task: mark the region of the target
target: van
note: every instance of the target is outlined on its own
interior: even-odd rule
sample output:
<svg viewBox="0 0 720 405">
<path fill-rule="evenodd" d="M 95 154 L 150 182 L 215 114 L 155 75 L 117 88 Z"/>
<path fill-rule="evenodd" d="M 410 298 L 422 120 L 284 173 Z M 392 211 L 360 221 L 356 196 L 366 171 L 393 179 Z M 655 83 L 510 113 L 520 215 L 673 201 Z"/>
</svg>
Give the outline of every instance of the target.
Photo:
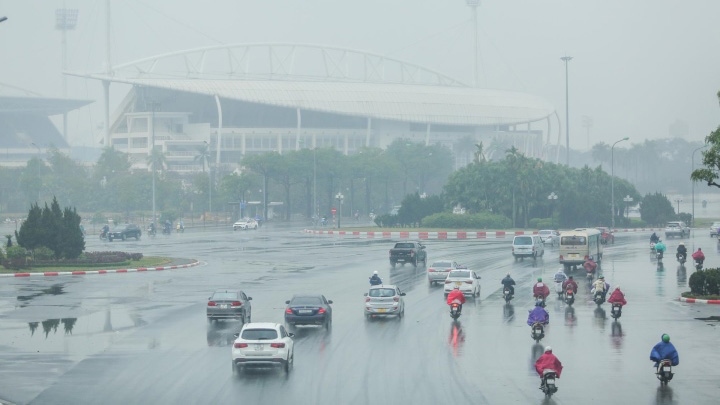
<svg viewBox="0 0 720 405">
<path fill-rule="evenodd" d="M 529 257 L 535 259 L 540 256 L 544 256 L 544 246 L 542 238 L 537 235 L 518 235 L 513 238 L 512 247 L 512 254 L 515 259 Z"/>
<path fill-rule="evenodd" d="M 572 267 L 573 270 L 577 270 L 577 266 L 583 264 L 588 257 L 593 257 L 598 264 L 601 264 L 603 257 L 602 233 L 597 229 L 592 228 L 579 228 L 571 231 L 562 231 L 560 234 L 560 253 L 559 260 L 567 272 Z"/>
</svg>

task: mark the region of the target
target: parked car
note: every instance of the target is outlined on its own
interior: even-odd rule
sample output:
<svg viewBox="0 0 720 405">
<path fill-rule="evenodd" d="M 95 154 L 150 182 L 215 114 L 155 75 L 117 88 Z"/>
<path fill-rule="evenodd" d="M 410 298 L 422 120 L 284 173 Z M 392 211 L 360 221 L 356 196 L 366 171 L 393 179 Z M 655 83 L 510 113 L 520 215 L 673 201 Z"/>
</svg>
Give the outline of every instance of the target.
<svg viewBox="0 0 720 405">
<path fill-rule="evenodd" d="M 243 323 L 251 323 L 252 308 L 251 303 L 252 297 L 248 297 L 242 290 L 217 290 L 208 299 L 206 314 L 209 322 L 225 319 L 234 319 L 239 320 Z"/>
<path fill-rule="evenodd" d="M 480 286 L 479 281 L 481 277 L 472 270 L 454 270 L 449 273 L 444 283 L 444 294 L 447 296 L 454 288 L 456 285 L 464 295 L 468 295 L 475 297 L 480 295 Z"/>
<path fill-rule="evenodd" d="M 108 241 L 112 242 L 115 239 L 120 239 L 124 241 L 128 238 L 133 237 L 137 240 L 139 240 L 142 234 L 141 230 L 137 225 L 131 224 L 122 224 L 115 227 L 108 232 Z"/>
<path fill-rule="evenodd" d="M 253 219 L 246 218 L 248 219 L 243 219 L 239 220 L 233 224 L 233 230 L 235 231 L 239 229 L 244 230 L 251 230 L 249 229 L 257 230 L 258 228 L 258 222 Z"/>
<path fill-rule="evenodd" d="M 257 366 L 263 367 L 274 366 L 282 367 L 286 373 L 290 371 L 294 362 L 294 344 L 293 340 L 294 334 L 288 332 L 283 325 L 275 323 L 249 323 L 244 325 L 234 341 L 232 349 L 232 362 L 233 372 L 240 372 L 244 367 Z"/>
<path fill-rule="evenodd" d="M 392 285 L 381 285 L 371 287 L 368 293 L 364 293 L 365 299 L 365 315 L 366 319 L 370 319 L 374 316 L 396 316 L 399 318 L 404 315 L 404 299 L 405 293 L 400 291 L 399 287 Z"/>
<path fill-rule="evenodd" d="M 555 230 L 539 230 L 538 234 L 542 239 L 544 244 L 549 244 L 553 246 L 559 245 L 560 237 L 560 233 Z"/>
<path fill-rule="evenodd" d="M 601 243 L 604 244 L 614 244 L 614 233 L 610 228 L 604 227 L 596 227 L 601 233 Z"/>
<path fill-rule="evenodd" d="M 527 257 L 535 259 L 540 256 L 544 256 L 544 245 L 540 236 L 536 235 L 517 235 L 519 236 L 514 236 L 512 246 L 512 254 L 515 259 Z"/>
<path fill-rule="evenodd" d="M 295 294 L 291 300 L 286 301 L 287 305 L 284 316 L 285 322 L 289 328 L 299 325 L 321 325 L 329 329 L 332 322 L 332 301 L 325 298 L 325 296 L 318 294 Z"/>
<path fill-rule="evenodd" d="M 429 284 L 432 285 L 435 283 L 443 283 L 446 279 L 448 275 L 452 270 L 461 269 L 467 268 L 450 259 L 442 259 L 434 262 L 431 265 L 428 269 L 427 272 Z"/>
<path fill-rule="evenodd" d="M 713 222 L 711 226 L 710 227 L 710 237 L 718 237 L 718 230 L 720 227 L 720 222 Z"/>
</svg>

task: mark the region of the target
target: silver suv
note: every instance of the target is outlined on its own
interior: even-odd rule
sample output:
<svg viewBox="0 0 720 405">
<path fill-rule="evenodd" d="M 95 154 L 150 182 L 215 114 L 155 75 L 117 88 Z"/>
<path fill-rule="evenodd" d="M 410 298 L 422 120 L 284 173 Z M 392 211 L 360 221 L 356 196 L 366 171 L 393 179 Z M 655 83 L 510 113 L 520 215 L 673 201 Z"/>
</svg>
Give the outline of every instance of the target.
<svg viewBox="0 0 720 405">
<path fill-rule="evenodd" d="M 678 237 L 682 238 L 689 237 L 690 233 L 690 229 L 684 222 L 680 221 L 672 221 L 667 223 L 665 230 L 665 238 L 668 239 L 671 237 Z"/>
</svg>

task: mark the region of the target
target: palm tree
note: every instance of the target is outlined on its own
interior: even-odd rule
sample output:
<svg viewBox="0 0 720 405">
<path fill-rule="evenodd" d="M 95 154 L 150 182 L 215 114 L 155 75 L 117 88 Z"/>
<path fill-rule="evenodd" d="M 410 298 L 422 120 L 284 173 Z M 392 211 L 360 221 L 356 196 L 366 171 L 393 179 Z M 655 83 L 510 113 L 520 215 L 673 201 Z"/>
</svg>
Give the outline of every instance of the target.
<svg viewBox="0 0 720 405">
<path fill-rule="evenodd" d="M 204 174 L 205 168 L 207 165 L 209 169 L 210 152 L 209 143 L 205 143 L 198 147 L 197 150 L 198 154 L 194 157 L 194 161 L 202 163 L 202 170 Z"/>
<path fill-rule="evenodd" d="M 167 167 L 167 161 L 165 156 L 161 149 L 155 148 L 151 152 L 147 159 L 148 166 L 154 171 L 158 168 L 160 168 L 161 172 L 164 172 Z"/>
</svg>

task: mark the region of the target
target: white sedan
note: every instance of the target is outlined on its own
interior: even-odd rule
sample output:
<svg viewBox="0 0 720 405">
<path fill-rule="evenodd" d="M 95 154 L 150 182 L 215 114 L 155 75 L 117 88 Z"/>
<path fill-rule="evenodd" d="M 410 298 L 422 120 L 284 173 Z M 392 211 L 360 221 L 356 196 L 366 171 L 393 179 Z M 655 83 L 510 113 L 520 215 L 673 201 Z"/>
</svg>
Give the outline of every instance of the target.
<svg viewBox="0 0 720 405">
<path fill-rule="evenodd" d="M 233 224 L 233 229 L 234 231 L 238 229 L 245 230 L 254 229 L 252 230 L 257 230 L 258 228 L 258 224 L 255 220 L 251 219 L 241 219 Z"/>
<path fill-rule="evenodd" d="M 464 295 L 468 295 L 475 297 L 480 295 L 480 286 L 479 281 L 481 277 L 472 270 L 453 270 L 448 275 L 444 283 L 444 293 L 446 296 L 457 286 Z"/>
<path fill-rule="evenodd" d="M 242 328 L 235 340 L 232 349 L 232 367 L 234 372 L 240 371 L 245 367 L 257 366 L 262 367 L 277 366 L 282 367 L 287 374 L 292 367 L 294 360 L 294 346 L 292 338 L 294 334 L 288 333 L 283 325 L 275 323 L 247 323 Z"/>
<path fill-rule="evenodd" d="M 542 239 L 544 244 L 549 244 L 552 246 L 559 245 L 560 239 L 560 235 L 558 231 L 554 230 L 539 230 L 538 234 Z"/>
</svg>

